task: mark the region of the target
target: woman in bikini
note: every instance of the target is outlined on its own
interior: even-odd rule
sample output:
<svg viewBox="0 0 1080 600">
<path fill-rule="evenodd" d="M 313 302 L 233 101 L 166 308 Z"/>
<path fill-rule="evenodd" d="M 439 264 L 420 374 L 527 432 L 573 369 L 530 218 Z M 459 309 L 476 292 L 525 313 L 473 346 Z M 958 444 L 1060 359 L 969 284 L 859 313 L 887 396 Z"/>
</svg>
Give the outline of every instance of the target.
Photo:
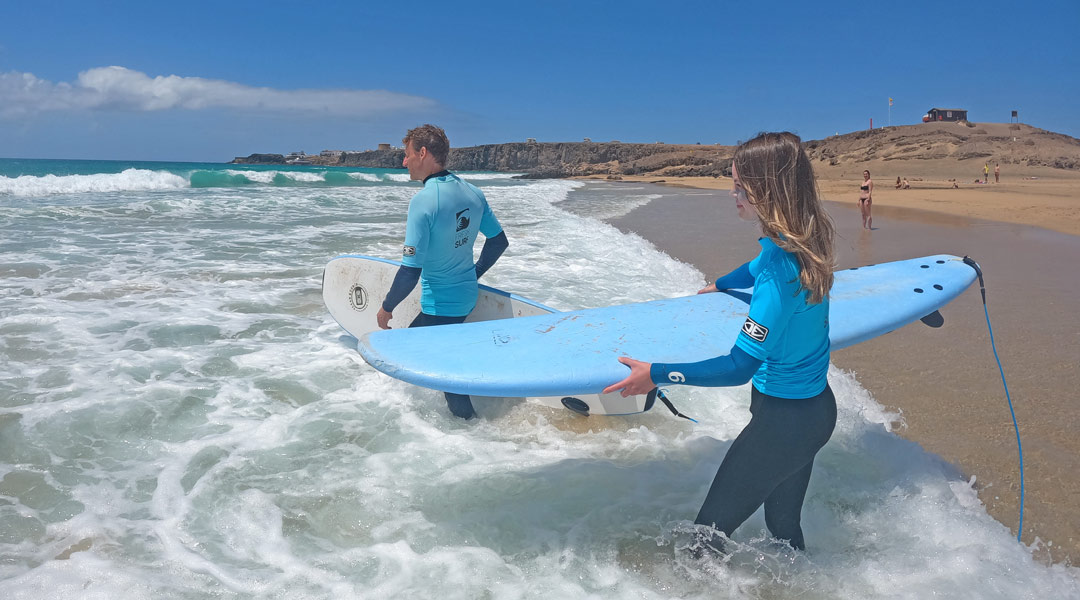
<svg viewBox="0 0 1080 600">
<path fill-rule="evenodd" d="M 864 180 L 860 187 L 859 205 L 864 228 L 872 230 L 872 222 L 871 211 L 873 184 L 870 173 L 867 169 L 863 171 Z"/>
</svg>

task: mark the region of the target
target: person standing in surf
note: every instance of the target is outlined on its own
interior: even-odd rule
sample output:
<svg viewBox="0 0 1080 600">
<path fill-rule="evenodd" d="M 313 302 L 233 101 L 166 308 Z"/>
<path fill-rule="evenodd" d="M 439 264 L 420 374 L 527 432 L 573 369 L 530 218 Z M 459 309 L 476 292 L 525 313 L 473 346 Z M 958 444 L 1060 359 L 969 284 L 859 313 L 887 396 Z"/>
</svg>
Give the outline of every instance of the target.
<svg viewBox="0 0 1080 600">
<path fill-rule="evenodd" d="M 602 393 L 620 392 L 624 396 L 648 393 L 659 384 L 678 384 L 715 387 L 741 385 L 752 379 L 750 421 L 732 443 L 717 472 L 694 523 L 706 527 L 698 532 L 702 543 L 722 551 L 725 540 L 764 503 L 766 524 L 772 535 L 799 550 L 806 549 L 801 524 L 801 511 L 816 454 L 830 438 L 836 423 L 836 403 L 826 377 L 829 364 L 829 292 L 833 282 L 834 248 L 834 225 L 820 202 L 812 166 L 795 134 L 784 132 L 760 134 L 737 148 L 732 163 L 733 195 L 740 218 L 759 222 L 763 234 L 759 256 L 697 292 L 706 293 L 754 287 L 747 318 L 730 354 L 698 362 L 681 364 L 649 363 L 622 356 L 619 361 L 631 368 L 630 376 L 604 389 Z"/>
<path fill-rule="evenodd" d="M 401 266 L 378 312 L 377 321 L 380 328 L 388 330 L 394 309 L 414 288 L 419 280 L 421 287 L 421 312 L 408 327 L 423 327 L 463 322 L 475 306 L 478 295 L 478 280 L 498 259 L 509 245 L 506 236 L 481 190 L 445 169 L 450 147 L 445 131 L 433 125 L 426 124 L 408 131 L 403 140 L 405 151 L 403 166 L 407 168 L 412 181 L 423 181 L 423 189 L 414 196 L 409 204 Z M 451 413 L 464 419 L 475 417 L 470 396 L 445 392 L 445 397 Z M 478 232 L 486 238 L 478 260 L 474 263 L 473 249 Z"/>
</svg>

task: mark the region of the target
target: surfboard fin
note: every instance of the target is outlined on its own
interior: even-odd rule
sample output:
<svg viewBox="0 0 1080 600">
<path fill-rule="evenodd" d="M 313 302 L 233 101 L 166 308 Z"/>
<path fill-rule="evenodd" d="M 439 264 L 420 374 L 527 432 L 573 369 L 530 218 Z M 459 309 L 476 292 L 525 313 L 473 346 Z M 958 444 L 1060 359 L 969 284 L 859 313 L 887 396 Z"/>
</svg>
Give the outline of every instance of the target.
<svg viewBox="0 0 1080 600">
<path fill-rule="evenodd" d="M 561 402 L 565 408 L 583 416 L 590 416 L 589 405 L 581 399 L 573 397 L 562 397 Z"/>
<path fill-rule="evenodd" d="M 939 328 L 944 324 L 944 320 L 939 311 L 935 310 L 935 311 L 925 316 L 920 319 L 923 323 L 932 328 Z"/>
</svg>

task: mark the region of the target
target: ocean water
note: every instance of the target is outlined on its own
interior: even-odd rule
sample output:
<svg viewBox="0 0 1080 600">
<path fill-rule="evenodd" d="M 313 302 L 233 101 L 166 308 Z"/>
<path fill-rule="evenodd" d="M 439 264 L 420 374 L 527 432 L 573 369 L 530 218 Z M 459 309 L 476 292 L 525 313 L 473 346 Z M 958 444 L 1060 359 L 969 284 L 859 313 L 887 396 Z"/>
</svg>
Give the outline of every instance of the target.
<svg viewBox="0 0 1080 600">
<path fill-rule="evenodd" d="M 789 554 L 769 543 L 760 511 L 736 532 L 731 556 L 697 561 L 685 552 L 697 510 L 723 454 L 748 418 L 749 389 L 671 388 L 669 396 L 700 424 L 674 418 L 663 409 L 627 418 L 582 417 L 524 402 L 475 401 L 481 419 L 465 423 L 450 417 L 440 393 L 397 382 L 370 369 L 320 303 L 321 267 L 336 254 L 355 253 L 393 257 L 399 252 L 407 203 L 418 188 L 402 171 L 168 163 L 0 160 L 0 598 L 926 598 L 1080 598 L 1079 569 L 1043 563 L 1004 526 L 988 516 L 971 485 L 953 467 L 892 433 L 898 417 L 882 409 L 850 373 L 830 370 L 840 409 L 836 434 L 819 456 L 803 513 L 808 552 Z M 704 275 L 603 222 L 655 198 L 655 190 L 554 180 L 520 182 L 505 174 L 465 173 L 487 193 L 512 246 L 484 281 L 563 310 L 693 293 Z"/>
</svg>

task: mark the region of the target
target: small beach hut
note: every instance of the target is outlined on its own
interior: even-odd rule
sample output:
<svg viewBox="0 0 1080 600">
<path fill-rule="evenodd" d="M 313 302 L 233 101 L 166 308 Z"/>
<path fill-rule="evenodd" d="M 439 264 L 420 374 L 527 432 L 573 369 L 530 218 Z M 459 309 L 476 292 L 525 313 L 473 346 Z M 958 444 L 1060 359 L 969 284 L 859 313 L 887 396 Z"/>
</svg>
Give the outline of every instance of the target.
<svg viewBox="0 0 1080 600">
<path fill-rule="evenodd" d="M 942 121 L 967 121 L 967 111 L 963 109 L 955 109 L 931 108 L 923 118 L 923 122 Z"/>
</svg>

